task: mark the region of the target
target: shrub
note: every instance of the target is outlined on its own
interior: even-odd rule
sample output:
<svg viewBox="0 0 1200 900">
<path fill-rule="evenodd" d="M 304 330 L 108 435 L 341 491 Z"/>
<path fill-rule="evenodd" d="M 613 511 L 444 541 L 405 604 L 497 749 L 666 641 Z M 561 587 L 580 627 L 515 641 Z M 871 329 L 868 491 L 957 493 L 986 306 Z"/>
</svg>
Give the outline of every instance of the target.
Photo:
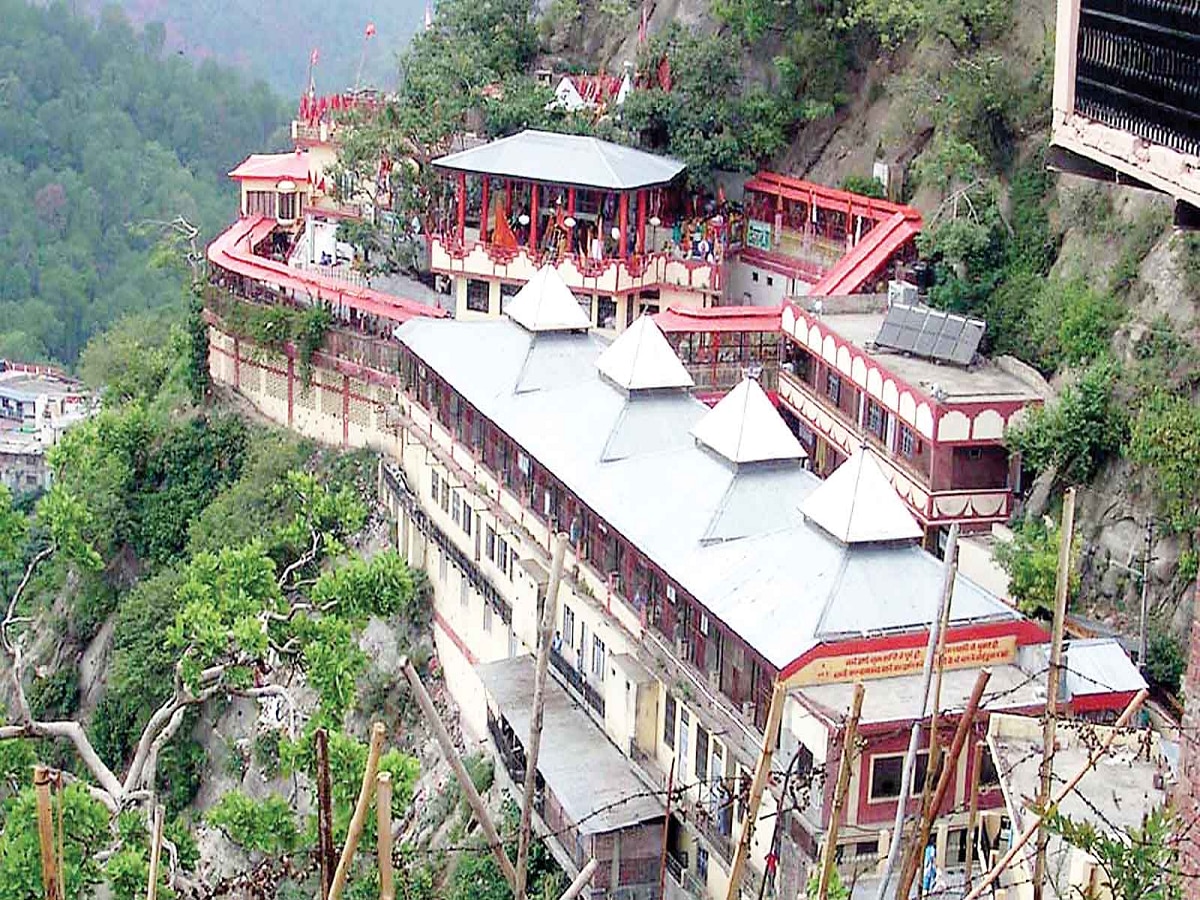
<svg viewBox="0 0 1200 900">
<path fill-rule="evenodd" d="M 1141 404 L 1132 424 L 1128 455 L 1133 463 L 1147 469 L 1152 491 L 1174 530 L 1182 532 L 1194 529 L 1200 521 L 1197 510 L 1200 505 L 1200 410 L 1186 397 L 1172 394 L 1161 388 L 1155 388 Z"/>
<path fill-rule="evenodd" d="M 1105 359 L 1093 364 L 1081 376 L 1076 383 L 1065 388 L 1056 402 L 1032 410 L 1024 421 L 1009 430 L 1006 436 L 1008 445 L 1022 454 L 1024 462 L 1034 470 L 1042 471 L 1056 465 L 1059 478 L 1074 484 L 1087 483 L 1109 457 L 1119 452 L 1128 431 L 1128 420 L 1113 398 L 1120 370 L 1115 362 Z"/>
<path fill-rule="evenodd" d="M 880 199 L 884 199 L 886 195 L 885 189 L 882 183 L 874 177 L 857 174 L 849 174 L 843 180 L 841 186 L 843 190 L 860 195 Z"/>
<path fill-rule="evenodd" d="M 277 794 L 271 794 L 257 802 L 238 790 L 224 794 L 204 818 L 209 824 L 220 829 L 235 843 L 247 850 L 272 855 L 293 851 L 299 844 L 300 836 L 291 807 L 287 799 Z"/>
<path fill-rule="evenodd" d="M 1009 593 L 1023 613 L 1034 615 L 1053 614 L 1060 539 L 1058 528 L 1052 523 L 1036 519 L 1022 521 L 1015 529 L 1012 542 L 998 542 L 995 551 L 996 559 L 1009 577 Z M 1068 592 L 1068 601 L 1078 593 L 1080 578 L 1075 562 L 1079 549 L 1079 540 L 1077 536 L 1072 552 L 1072 562 Z"/>
<path fill-rule="evenodd" d="M 1144 668 L 1147 678 L 1150 682 L 1177 694 L 1180 690 L 1183 676 L 1186 666 L 1186 657 L 1181 643 L 1167 631 L 1160 629 L 1153 629 L 1147 638 L 1147 652 Z"/>
</svg>

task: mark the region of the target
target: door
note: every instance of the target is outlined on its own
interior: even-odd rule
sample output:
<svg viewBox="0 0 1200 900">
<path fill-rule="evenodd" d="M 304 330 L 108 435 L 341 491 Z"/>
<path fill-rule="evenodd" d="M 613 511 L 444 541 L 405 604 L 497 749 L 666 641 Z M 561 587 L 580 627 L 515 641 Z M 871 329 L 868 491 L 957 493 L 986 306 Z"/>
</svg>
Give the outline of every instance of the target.
<svg viewBox="0 0 1200 900">
<path fill-rule="evenodd" d="M 679 715 L 679 728 L 677 744 L 676 777 L 676 783 L 686 782 L 687 778 L 687 765 L 689 756 L 688 751 L 689 745 L 690 717 L 686 708 L 681 707 Z"/>
</svg>

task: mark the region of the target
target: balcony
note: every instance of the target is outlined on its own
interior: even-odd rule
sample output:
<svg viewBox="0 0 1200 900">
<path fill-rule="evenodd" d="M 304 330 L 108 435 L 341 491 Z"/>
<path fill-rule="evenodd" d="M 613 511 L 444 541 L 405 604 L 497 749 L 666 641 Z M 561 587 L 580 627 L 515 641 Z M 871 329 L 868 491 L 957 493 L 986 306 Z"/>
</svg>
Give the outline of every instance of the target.
<svg viewBox="0 0 1200 900">
<path fill-rule="evenodd" d="M 929 473 L 915 466 L 896 454 L 872 432 L 863 428 L 803 379 L 784 370 L 779 373 L 779 396 L 781 401 L 811 429 L 842 454 L 850 455 L 865 443 L 874 450 L 890 480 L 920 521 L 929 527 L 956 522 L 966 525 L 980 525 L 1006 521 L 1011 512 L 1012 496 L 1009 487 L 933 490 Z"/>
<path fill-rule="evenodd" d="M 569 288 L 580 293 L 618 294 L 647 289 L 674 287 L 685 290 L 717 294 L 723 289 L 722 265 L 701 260 L 676 258 L 666 253 L 652 253 L 623 260 L 612 258 L 596 260 L 569 254 L 557 261 L 556 268 Z M 430 237 L 430 267 L 440 274 L 524 282 L 529 280 L 539 267 L 551 260 L 524 247 L 511 249 L 469 240 L 460 246 L 442 236 L 435 235 Z"/>
<path fill-rule="evenodd" d="M 577 697 L 581 699 L 598 714 L 603 721 L 605 713 L 605 701 L 603 695 L 587 681 L 583 674 L 570 664 L 558 651 L 551 649 L 549 657 L 550 662 L 553 667 Z"/>
</svg>

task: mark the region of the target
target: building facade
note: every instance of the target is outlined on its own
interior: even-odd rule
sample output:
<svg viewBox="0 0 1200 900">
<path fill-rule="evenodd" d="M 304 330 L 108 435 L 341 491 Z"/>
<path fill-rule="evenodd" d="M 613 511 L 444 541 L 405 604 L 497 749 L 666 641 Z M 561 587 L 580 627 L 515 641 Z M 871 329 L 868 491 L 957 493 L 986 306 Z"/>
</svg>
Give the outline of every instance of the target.
<svg viewBox="0 0 1200 900">
<path fill-rule="evenodd" d="M 1004 445 L 1004 432 L 1030 406 L 1042 403 L 1050 389 L 1035 371 L 1015 360 L 985 361 L 963 366 L 893 350 L 875 343 L 889 308 L 885 297 L 830 298 L 801 305 L 800 301 L 785 304 L 782 316 L 783 343 L 779 390 L 780 405 L 809 452 L 815 472 L 822 475 L 833 471 L 862 446 L 870 446 L 879 456 L 891 481 L 925 530 L 927 546 L 936 548 L 950 523 L 957 521 L 964 530 L 985 530 L 1009 518 L 1020 484 L 1019 462 Z"/>
<path fill-rule="evenodd" d="M 52 472 L 46 456 L 68 428 L 94 414 L 98 408 L 96 401 L 81 383 L 52 367 L 21 364 L 0 359 L 0 482 L 16 495 L 46 490 L 51 486 Z"/>
</svg>

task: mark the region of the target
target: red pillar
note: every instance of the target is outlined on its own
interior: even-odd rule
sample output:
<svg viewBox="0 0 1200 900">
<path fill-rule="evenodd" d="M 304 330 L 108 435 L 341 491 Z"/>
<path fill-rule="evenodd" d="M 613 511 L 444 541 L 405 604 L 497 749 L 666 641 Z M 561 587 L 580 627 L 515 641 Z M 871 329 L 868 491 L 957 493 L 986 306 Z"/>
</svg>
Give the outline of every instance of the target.
<svg viewBox="0 0 1200 900">
<path fill-rule="evenodd" d="M 531 187 L 530 222 L 529 243 L 530 251 L 535 253 L 537 249 L 538 207 L 538 185 L 532 182 Z"/>
<path fill-rule="evenodd" d="M 457 183 L 457 238 L 459 245 L 463 245 L 465 234 L 466 194 L 466 172 L 459 172 Z"/>
<path fill-rule="evenodd" d="M 628 221 L 628 192 L 621 192 L 619 196 L 619 225 L 620 233 L 618 243 L 618 256 L 622 259 L 626 259 L 628 249 L 627 245 Z"/>
<path fill-rule="evenodd" d="M 568 188 L 567 215 L 573 218 L 575 214 L 576 194 L 576 188 L 572 186 Z"/>
<path fill-rule="evenodd" d="M 489 178 L 485 175 L 482 180 L 481 197 L 481 208 L 480 229 L 481 241 L 486 244 L 488 240 L 489 200 Z"/>
<path fill-rule="evenodd" d="M 640 190 L 637 195 L 637 244 L 636 251 L 638 255 L 644 255 L 646 251 L 645 243 L 646 235 L 646 222 L 647 194 L 645 190 Z"/>
<path fill-rule="evenodd" d="M 511 216 L 513 203 L 513 187 L 511 179 L 505 179 L 505 196 L 506 200 L 505 207 L 505 214 Z"/>
</svg>

